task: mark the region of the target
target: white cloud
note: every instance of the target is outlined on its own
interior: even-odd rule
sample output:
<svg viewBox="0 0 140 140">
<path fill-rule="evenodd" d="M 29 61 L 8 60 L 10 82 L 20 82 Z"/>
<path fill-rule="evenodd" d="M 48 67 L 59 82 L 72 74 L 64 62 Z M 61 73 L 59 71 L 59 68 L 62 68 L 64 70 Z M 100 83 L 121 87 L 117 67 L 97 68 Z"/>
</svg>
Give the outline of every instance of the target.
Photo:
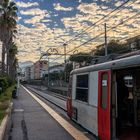
<svg viewBox="0 0 140 140">
<path fill-rule="evenodd" d="M 25 11 L 21 10 L 20 13 L 23 15 L 32 15 L 30 16 L 39 15 L 44 15 L 48 14 L 48 11 L 46 10 L 42 10 L 38 8 L 31 8 L 33 9 L 29 9 Z"/>
<path fill-rule="evenodd" d="M 18 54 L 18 58 L 23 61 L 30 60 L 34 61 L 38 60 L 40 56 L 40 52 L 36 50 L 40 47 L 42 47 L 42 50 L 45 51 L 49 48 L 45 48 L 53 46 L 51 47 L 57 46 L 59 50 L 59 46 L 61 52 L 62 42 L 65 42 L 61 39 L 65 33 L 66 36 L 65 30 L 60 29 L 56 28 L 53 30 L 55 30 L 55 34 L 54 31 L 51 29 L 46 27 L 46 25 L 41 23 L 37 23 L 34 28 L 29 28 L 25 26 L 21 25 L 18 25 L 19 33 L 18 32 L 18 37 L 16 41 L 17 44 L 19 48 L 19 53 L 21 49 L 22 50 L 29 50 L 27 51 L 22 51 L 22 52 Z M 55 38 L 55 42 L 54 40 Z M 56 43 L 57 41 L 57 45 Z"/>
<path fill-rule="evenodd" d="M 16 3 L 18 7 L 29 8 L 27 7 L 38 6 L 40 5 L 36 2 L 25 2 L 27 3 L 23 2 L 18 2 Z"/>
<path fill-rule="evenodd" d="M 54 9 L 58 11 L 72 11 L 73 9 L 74 8 L 70 7 L 65 8 L 67 7 L 63 7 L 59 4 L 61 3 L 56 3 L 58 4 L 54 4 Z"/>
<path fill-rule="evenodd" d="M 34 24 L 39 23 L 43 18 L 44 20 L 44 15 L 39 15 L 35 16 L 29 19 L 25 19 L 24 22 L 24 23 L 29 24 Z"/>
<path fill-rule="evenodd" d="M 41 22 L 47 23 L 53 21 L 50 19 L 45 19 L 41 20 Z"/>
</svg>

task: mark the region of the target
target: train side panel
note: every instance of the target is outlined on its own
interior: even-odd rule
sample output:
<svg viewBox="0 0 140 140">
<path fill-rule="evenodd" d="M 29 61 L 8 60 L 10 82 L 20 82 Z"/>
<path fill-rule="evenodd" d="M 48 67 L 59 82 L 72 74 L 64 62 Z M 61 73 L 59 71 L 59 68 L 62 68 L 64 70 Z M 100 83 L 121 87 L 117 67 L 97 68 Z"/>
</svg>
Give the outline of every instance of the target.
<svg viewBox="0 0 140 140">
<path fill-rule="evenodd" d="M 76 121 L 78 123 L 97 136 L 98 136 L 98 109 L 98 89 L 98 71 L 94 71 L 96 72 L 92 72 L 80 74 L 76 75 L 75 73 L 73 76 L 72 93 L 72 113 L 73 111 L 72 119 Z M 84 75 L 88 75 L 88 90 L 89 91 L 85 92 L 85 93 L 89 94 L 86 96 L 88 96 L 86 101 L 82 101 L 82 97 L 81 99 L 78 94 L 77 98 L 77 92 L 79 92 L 79 89 L 77 81 L 77 77 L 80 77 L 81 79 L 82 75 L 84 80 Z M 79 94 L 84 94 L 84 92 L 82 90 L 86 90 L 87 87 L 80 87 L 81 89 L 80 88 L 81 93 Z M 80 82 L 83 80 L 79 79 L 81 80 Z M 81 78 L 80 76 L 81 74 Z M 78 98 L 80 99 L 77 99 Z"/>
</svg>

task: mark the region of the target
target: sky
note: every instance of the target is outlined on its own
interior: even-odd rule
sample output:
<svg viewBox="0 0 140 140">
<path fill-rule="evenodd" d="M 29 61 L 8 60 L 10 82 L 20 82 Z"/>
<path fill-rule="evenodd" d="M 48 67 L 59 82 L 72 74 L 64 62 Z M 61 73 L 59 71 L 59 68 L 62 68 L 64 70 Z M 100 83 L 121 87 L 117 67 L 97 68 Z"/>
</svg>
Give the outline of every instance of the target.
<svg viewBox="0 0 140 140">
<path fill-rule="evenodd" d="M 46 52 L 50 48 L 55 48 L 60 54 L 64 53 L 64 48 L 63 44 L 66 43 L 66 49 L 68 54 L 72 54 L 76 52 L 82 52 L 80 51 L 89 52 L 97 46 L 104 43 L 104 25 L 106 22 L 108 32 L 107 33 L 107 38 L 108 42 L 113 39 L 123 41 L 136 35 L 140 34 L 140 0 L 132 0 L 111 14 L 112 11 L 123 3 L 128 0 L 15 0 L 16 3 L 19 9 L 18 14 L 18 32 L 17 37 L 15 41 L 17 45 L 19 50 L 18 55 L 19 62 L 32 61 L 34 62 L 40 59 L 41 53 Z M 52 55 L 52 61 L 64 61 L 64 57 Z M 80 45 L 93 38 L 95 38 L 84 45 Z M 82 33 L 76 38 L 75 36 L 80 33 Z M 107 17 L 102 20 L 100 20 L 105 16 Z M 109 14 L 108 16 L 105 15 Z"/>
</svg>

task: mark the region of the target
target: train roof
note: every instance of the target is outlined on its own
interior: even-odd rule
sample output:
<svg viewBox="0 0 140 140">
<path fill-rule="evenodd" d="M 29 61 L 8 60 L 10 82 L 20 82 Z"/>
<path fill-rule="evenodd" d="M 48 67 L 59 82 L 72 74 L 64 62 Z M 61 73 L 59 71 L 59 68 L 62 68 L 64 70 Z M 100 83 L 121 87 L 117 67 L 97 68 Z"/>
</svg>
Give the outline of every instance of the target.
<svg viewBox="0 0 140 140">
<path fill-rule="evenodd" d="M 128 57 L 115 60 L 102 63 L 89 66 L 84 67 L 82 68 L 76 69 L 71 72 L 71 74 L 77 74 L 84 73 L 92 71 L 102 70 L 109 69 L 115 70 L 120 69 L 127 68 L 140 66 L 140 54 L 139 54 L 137 55 L 136 55 Z"/>
</svg>

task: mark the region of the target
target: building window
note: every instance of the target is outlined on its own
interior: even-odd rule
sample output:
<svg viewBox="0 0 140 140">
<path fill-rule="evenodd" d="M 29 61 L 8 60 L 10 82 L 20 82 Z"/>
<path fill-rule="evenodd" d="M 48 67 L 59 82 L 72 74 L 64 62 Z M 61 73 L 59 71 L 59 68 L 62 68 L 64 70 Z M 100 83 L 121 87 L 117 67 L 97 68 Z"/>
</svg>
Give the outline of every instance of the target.
<svg viewBox="0 0 140 140">
<path fill-rule="evenodd" d="M 81 101 L 88 102 L 88 74 L 83 74 L 85 75 L 77 75 L 76 90 L 76 99 Z"/>
<path fill-rule="evenodd" d="M 108 73 L 103 73 L 101 77 L 102 78 L 101 81 L 101 106 L 104 110 L 105 109 L 107 108 L 107 104 L 108 90 Z"/>
</svg>

